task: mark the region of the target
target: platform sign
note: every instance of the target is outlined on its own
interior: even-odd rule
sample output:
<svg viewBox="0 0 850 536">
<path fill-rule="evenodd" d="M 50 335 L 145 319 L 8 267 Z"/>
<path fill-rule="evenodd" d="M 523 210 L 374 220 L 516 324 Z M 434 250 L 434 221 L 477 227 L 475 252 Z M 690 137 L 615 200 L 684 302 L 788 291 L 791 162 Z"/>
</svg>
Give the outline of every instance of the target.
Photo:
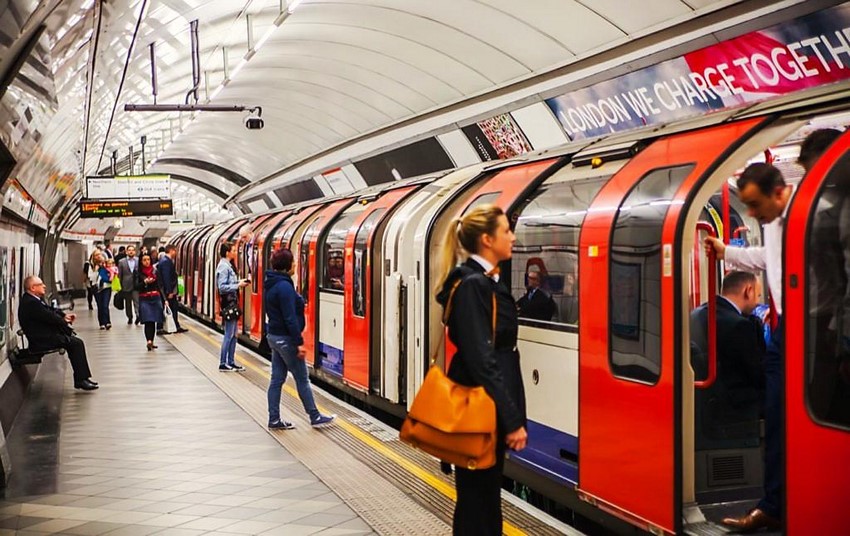
<svg viewBox="0 0 850 536">
<path fill-rule="evenodd" d="M 173 205 L 171 199 L 148 200 L 134 200 L 130 199 L 120 200 L 92 200 L 87 199 L 79 201 L 80 218 L 104 218 L 131 217 L 173 215 Z"/>
<path fill-rule="evenodd" d="M 850 79 L 850 2 L 838 6 L 713 45 L 643 69 L 550 99 L 546 102 L 571 140 L 599 136 L 631 129 L 670 122 L 718 110 L 728 109 L 811 88 Z"/>
<path fill-rule="evenodd" d="M 171 180 L 169 175 L 141 175 L 143 176 L 86 177 L 87 199 L 96 200 L 114 199 L 118 200 L 127 199 L 166 199 L 171 198 Z"/>
</svg>

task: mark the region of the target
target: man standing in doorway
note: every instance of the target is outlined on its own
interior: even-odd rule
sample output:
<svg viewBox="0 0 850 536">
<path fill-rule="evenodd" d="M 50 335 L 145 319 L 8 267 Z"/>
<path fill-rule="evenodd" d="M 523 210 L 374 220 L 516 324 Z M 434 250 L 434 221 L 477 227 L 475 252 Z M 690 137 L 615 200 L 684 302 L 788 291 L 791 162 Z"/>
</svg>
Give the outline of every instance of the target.
<svg viewBox="0 0 850 536">
<path fill-rule="evenodd" d="M 125 310 L 128 320 L 128 325 L 132 325 L 134 321 L 134 310 L 135 312 L 135 323 L 137 326 L 140 322 L 138 315 L 139 313 L 139 294 L 135 287 L 135 273 L 138 267 L 138 260 L 136 256 L 136 249 L 134 245 L 130 245 L 126 247 L 126 257 L 121 260 L 118 265 L 118 273 L 125 302 Z"/>
<path fill-rule="evenodd" d="M 747 248 L 727 246 L 718 238 L 705 238 L 706 253 L 715 253 L 718 259 L 725 259 L 727 268 L 754 272 L 765 270 L 769 289 L 776 316 L 772 322 L 773 328 L 764 361 L 765 383 L 765 405 L 764 410 L 765 426 L 764 495 L 757 507 L 744 516 L 724 519 L 723 524 L 747 533 L 763 528 L 776 529 L 781 525 L 782 513 L 782 449 L 783 445 L 782 414 L 784 350 L 782 308 L 783 254 L 782 243 L 785 216 L 792 196 L 792 187 L 786 184 L 781 172 L 774 166 L 764 163 L 756 163 L 747 167 L 737 181 L 740 199 L 747 205 L 749 215 L 757 219 L 763 227 L 764 246 Z"/>
</svg>

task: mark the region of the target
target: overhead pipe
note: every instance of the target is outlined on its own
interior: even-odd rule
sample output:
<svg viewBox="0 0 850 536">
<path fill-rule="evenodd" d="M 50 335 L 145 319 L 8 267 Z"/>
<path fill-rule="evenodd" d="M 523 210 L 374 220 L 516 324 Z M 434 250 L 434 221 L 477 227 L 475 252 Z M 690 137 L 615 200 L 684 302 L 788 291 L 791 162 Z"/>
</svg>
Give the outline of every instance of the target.
<svg viewBox="0 0 850 536">
<path fill-rule="evenodd" d="M 151 75 L 152 93 L 154 105 L 157 101 L 158 90 L 157 77 L 156 63 L 155 46 L 156 42 L 152 42 L 149 46 L 150 53 Z"/>
<path fill-rule="evenodd" d="M 198 103 L 198 91 L 201 79 L 200 74 L 199 44 L 198 29 L 199 21 L 196 19 L 190 22 L 191 57 L 192 61 L 192 71 L 193 87 L 186 93 L 185 103 L 189 104 L 190 95 L 194 97 L 194 102 Z"/>
</svg>

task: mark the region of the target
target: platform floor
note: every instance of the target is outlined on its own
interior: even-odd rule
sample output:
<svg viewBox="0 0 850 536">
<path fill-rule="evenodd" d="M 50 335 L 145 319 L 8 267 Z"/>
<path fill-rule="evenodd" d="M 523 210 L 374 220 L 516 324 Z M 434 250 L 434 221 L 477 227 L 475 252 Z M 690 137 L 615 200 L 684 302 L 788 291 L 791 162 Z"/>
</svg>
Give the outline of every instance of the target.
<svg viewBox="0 0 850 536">
<path fill-rule="evenodd" d="M 449 534 L 455 494 L 452 478 L 440 473 L 436 461 L 398 441 L 398 431 L 315 387 L 315 397 L 321 411 L 339 415 L 332 427 L 311 429 L 290 377 L 284 388 L 281 415 L 296 425 L 295 431 L 267 431 L 266 387 L 269 375 L 268 361 L 240 346 L 236 357 L 248 370 L 244 373 L 222 373 L 217 370 L 221 335 L 190 319 L 180 320 L 191 332 L 158 338 L 159 349 L 147 353 L 142 328 L 127 325 L 123 312 L 112 310 L 113 330 L 98 331 L 94 313 L 78 309 L 77 331 L 86 341 L 93 373 L 102 388 L 93 392 L 74 391 L 67 359 L 54 356 L 42 363 L 25 405 L 7 438 L 14 469 L 0 509 L 0 534 L 165 535 L 201 534 L 358 535 Z M 580 534 L 573 529 L 503 491 L 504 534 L 512 535 Z"/>
<path fill-rule="evenodd" d="M 74 391 L 67 360 L 54 355 L 42 364 L 27 401 L 8 438 L 13 467 L 11 479 L 0 507 L 0 534 L 146 535 L 151 534 L 185 535 L 206 534 L 350 535 L 373 534 L 373 529 L 310 471 L 203 375 L 169 343 L 161 339 L 155 352 L 146 352 L 142 327 L 128 326 L 122 312 L 113 311 L 114 328 L 109 331 L 98 331 L 93 313 L 78 309 L 77 330 L 86 341 L 93 374 L 102 387 L 94 392 Z"/>
</svg>

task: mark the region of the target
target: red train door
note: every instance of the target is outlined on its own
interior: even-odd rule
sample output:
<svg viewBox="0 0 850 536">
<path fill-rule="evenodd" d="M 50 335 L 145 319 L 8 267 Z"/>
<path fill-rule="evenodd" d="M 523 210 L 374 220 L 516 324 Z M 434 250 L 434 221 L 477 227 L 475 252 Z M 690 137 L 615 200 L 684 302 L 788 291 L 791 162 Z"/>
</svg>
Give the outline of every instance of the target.
<svg viewBox="0 0 850 536">
<path fill-rule="evenodd" d="M 682 316 L 677 299 L 677 281 L 686 276 L 682 269 L 680 215 L 697 183 L 726 151 L 760 122 L 756 119 L 676 135 L 655 142 L 625 165 L 598 193 L 586 216 L 580 237 L 579 406 L 579 496 L 604 510 L 653 533 L 680 533 L 682 521 L 682 418 L 681 409 L 682 369 L 681 356 Z"/>
<path fill-rule="evenodd" d="M 808 534 L 847 534 L 846 512 L 839 506 L 850 494 L 850 481 L 847 468 L 850 463 L 850 332 L 850 312 L 846 311 L 849 281 L 844 266 L 850 266 L 850 251 L 844 245 L 850 236 L 850 132 L 835 141 L 800 184 L 787 217 L 785 242 L 784 319 L 785 323 L 786 499 L 785 513 L 787 534 L 794 536 Z"/>
<path fill-rule="evenodd" d="M 257 253 L 257 233 L 264 223 L 274 216 L 271 214 L 266 214 L 258 217 L 249 223 L 251 234 L 247 240 L 241 238 L 237 241 L 238 263 L 239 270 L 238 277 L 251 279 L 251 285 L 243 288 L 240 293 L 240 306 L 243 314 L 240 319 L 238 334 L 249 334 L 256 315 L 253 311 L 252 293 L 257 283 L 256 265 Z"/>
<path fill-rule="evenodd" d="M 315 363 L 315 357 L 318 315 L 319 315 L 318 298 L 318 278 L 323 276 L 317 271 L 322 269 L 318 257 L 322 253 L 317 251 L 318 241 L 325 227 L 336 218 L 339 213 L 352 203 L 353 199 L 343 199 L 330 204 L 323 209 L 304 234 L 299 251 L 301 257 L 298 262 L 299 287 L 305 302 L 305 328 L 302 334 L 304 341 L 307 362 L 311 364 Z"/>
<path fill-rule="evenodd" d="M 371 257 L 375 232 L 390 209 L 418 187 L 410 186 L 389 191 L 368 206 L 355 221 L 347 237 L 345 247 L 345 279 L 346 283 L 344 291 L 344 323 L 345 329 L 343 378 L 349 384 L 364 391 L 368 391 L 370 382 L 370 352 L 372 303 L 372 271 L 374 267 Z M 376 259 L 379 270 L 382 264 L 380 259 Z"/>
<path fill-rule="evenodd" d="M 269 269 L 266 261 L 274 250 L 271 246 L 271 237 L 274 232 L 288 216 L 291 212 L 287 210 L 275 215 L 266 222 L 256 233 L 254 245 L 254 254 L 257 262 L 252 271 L 253 275 L 250 296 L 251 305 L 250 309 L 251 313 L 249 337 L 256 342 L 261 342 L 263 335 L 264 314 L 263 301 L 263 281 L 265 269 Z"/>
</svg>

